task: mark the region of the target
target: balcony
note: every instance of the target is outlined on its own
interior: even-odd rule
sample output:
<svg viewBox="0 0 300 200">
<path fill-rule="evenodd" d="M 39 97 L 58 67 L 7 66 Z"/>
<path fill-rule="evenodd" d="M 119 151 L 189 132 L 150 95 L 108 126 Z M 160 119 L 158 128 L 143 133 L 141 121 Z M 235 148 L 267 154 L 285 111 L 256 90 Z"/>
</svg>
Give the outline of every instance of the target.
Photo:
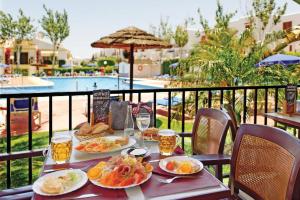
<svg viewBox="0 0 300 200">
<path fill-rule="evenodd" d="M 48 129 L 43 131 L 36 130 L 33 116 L 35 112 L 32 106 L 25 112 L 28 119 L 24 121 L 24 125 L 28 130 L 21 135 L 13 133 L 12 113 L 10 109 L 4 109 L 4 105 L 1 110 L 6 119 L 6 123 L 2 127 L 2 131 L 0 147 L 1 151 L 0 158 L 0 173 L 1 177 L 0 186 L 1 190 L 5 189 L 21 187 L 32 184 L 36 179 L 40 173 L 44 158 L 43 151 L 47 146 L 54 131 L 73 130 L 78 123 L 86 121 L 91 122 L 91 113 L 93 92 L 76 92 L 15 94 L 0 94 L 0 99 L 6 103 L 6 108 L 10 108 L 10 102 L 12 98 L 27 98 L 29 103 L 36 98 L 43 103 L 43 108 L 46 112 L 41 113 L 42 117 L 47 119 L 41 124 Z M 262 124 L 266 125 L 275 126 L 273 121 L 264 116 L 264 113 L 281 111 L 283 106 L 282 102 L 284 98 L 285 85 L 277 86 L 252 86 L 230 87 L 194 88 L 179 88 L 157 89 L 129 90 L 111 90 L 111 96 L 118 96 L 122 101 L 132 99 L 134 102 L 149 101 L 153 102 L 154 122 L 155 127 L 173 129 L 180 133 L 191 132 L 195 113 L 199 109 L 205 107 L 212 108 L 219 108 L 224 104 L 231 104 L 236 113 L 238 120 L 242 123 Z M 191 154 L 191 134 L 180 134 L 181 138 L 181 147 L 187 154 Z M 157 100 L 164 97 L 167 99 L 167 105 L 164 107 L 157 105 Z M 177 105 L 173 105 L 171 100 L 174 95 L 183 100 Z M 292 128 L 287 128 L 290 133 L 297 136 L 297 130 Z M 57 107 L 64 108 L 64 112 L 57 116 Z M 57 127 L 58 119 L 64 122 L 65 127 Z M 84 113 L 86 117 L 78 118 L 77 113 Z M 77 108 L 79 100 L 81 107 Z M 300 86 L 298 84 L 298 95 Z"/>
</svg>

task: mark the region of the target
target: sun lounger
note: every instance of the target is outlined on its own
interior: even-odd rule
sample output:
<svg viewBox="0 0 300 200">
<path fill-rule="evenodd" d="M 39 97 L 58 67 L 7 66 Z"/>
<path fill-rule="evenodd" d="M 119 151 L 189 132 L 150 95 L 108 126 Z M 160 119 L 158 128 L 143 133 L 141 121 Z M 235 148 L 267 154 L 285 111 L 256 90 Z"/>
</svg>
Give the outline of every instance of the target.
<svg viewBox="0 0 300 200">
<path fill-rule="evenodd" d="M 10 121 L 11 131 L 12 135 L 18 135 L 23 134 L 28 132 L 28 114 L 29 108 L 28 106 L 29 102 L 28 98 L 12 98 L 10 101 L 10 116 L 11 114 Z M 32 98 L 32 104 L 31 102 L 32 110 L 32 114 L 31 118 L 32 124 L 32 129 L 33 131 L 38 130 L 41 126 L 41 112 L 39 111 L 37 98 Z M 1 135 L 6 135 L 6 129 L 2 131 Z"/>
<path fill-rule="evenodd" d="M 171 106 L 175 106 L 181 104 L 182 100 L 181 98 L 175 96 L 171 98 Z M 162 99 L 158 99 L 157 102 L 158 105 L 167 106 L 168 106 L 168 98 L 164 98 Z"/>
<path fill-rule="evenodd" d="M 11 80 L 8 78 L 4 77 L 0 77 L 0 83 L 7 83 Z"/>
</svg>

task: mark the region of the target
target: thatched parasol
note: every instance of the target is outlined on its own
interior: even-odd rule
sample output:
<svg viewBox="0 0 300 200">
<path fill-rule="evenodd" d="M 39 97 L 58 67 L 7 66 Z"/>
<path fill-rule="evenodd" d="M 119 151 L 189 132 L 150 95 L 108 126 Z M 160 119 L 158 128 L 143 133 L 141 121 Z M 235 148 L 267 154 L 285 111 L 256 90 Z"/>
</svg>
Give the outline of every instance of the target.
<svg viewBox="0 0 300 200">
<path fill-rule="evenodd" d="M 154 48 L 152 49 L 161 48 L 169 48 L 172 46 L 171 45 L 157 37 L 142 30 L 135 27 L 127 27 L 109 35 L 101 38 L 91 44 L 92 47 L 101 48 L 112 48 L 129 49 L 130 53 L 130 59 L 129 57 L 130 67 L 130 89 L 133 89 L 133 75 L 134 53 L 134 49 L 149 49 Z"/>
</svg>

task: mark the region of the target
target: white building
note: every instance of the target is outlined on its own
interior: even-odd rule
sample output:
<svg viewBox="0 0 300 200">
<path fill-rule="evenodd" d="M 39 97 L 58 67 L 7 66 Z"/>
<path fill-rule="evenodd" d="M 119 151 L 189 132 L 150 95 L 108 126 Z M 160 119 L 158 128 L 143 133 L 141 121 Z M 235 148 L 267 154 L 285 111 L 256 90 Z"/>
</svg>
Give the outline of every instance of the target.
<svg viewBox="0 0 300 200">
<path fill-rule="evenodd" d="M 291 30 L 292 27 L 300 25 L 300 13 L 296 13 L 298 14 L 290 14 L 282 16 L 281 21 L 280 23 L 279 23 L 275 26 L 270 27 L 270 26 L 266 28 L 267 32 L 283 30 Z M 248 25 L 248 20 L 247 16 L 236 21 L 231 22 L 229 26 L 238 30 L 240 34 Z M 299 52 L 300 50 L 300 42 L 294 42 L 284 49 L 286 51 L 295 51 Z M 258 41 L 260 37 L 258 33 L 259 33 L 259 29 L 255 31 L 256 35 L 255 36 Z"/>
<path fill-rule="evenodd" d="M 42 34 L 38 33 L 36 37 L 34 39 L 27 41 L 23 41 L 22 44 L 22 50 L 20 56 L 20 64 L 22 65 L 26 65 L 33 64 L 37 63 L 37 58 L 41 64 L 48 64 L 52 61 L 51 57 L 53 53 L 53 48 L 52 44 L 45 40 Z M 8 64 L 15 64 L 16 62 L 16 52 L 14 52 L 14 47 L 12 42 L 7 42 L 7 43 L 1 46 L 0 47 L 0 55 L 1 63 L 5 63 L 5 52 L 6 54 L 8 50 L 9 51 L 10 57 L 10 63 Z M 55 57 L 56 55 L 56 60 L 64 60 L 66 63 L 71 64 L 72 62 L 72 56 L 70 51 L 61 46 L 56 52 Z"/>
</svg>

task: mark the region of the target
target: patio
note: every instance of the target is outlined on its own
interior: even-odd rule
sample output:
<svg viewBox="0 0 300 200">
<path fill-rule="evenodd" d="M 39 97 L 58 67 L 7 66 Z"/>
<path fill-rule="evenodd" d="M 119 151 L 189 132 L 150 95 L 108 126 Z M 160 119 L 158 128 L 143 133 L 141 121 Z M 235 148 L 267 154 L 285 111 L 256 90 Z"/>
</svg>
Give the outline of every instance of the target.
<svg viewBox="0 0 300 200">
<path fill-rule="evenodd" d="M 192 194 L 187 191 L 180 191 L 189 196 L 173 196 L 169 194 L 158 193 L 168 199 L 193 197 L 199 199 L 218 199 L 230 196 L 230 191 L 226 185 L 228 184 L 228 167 L 219 167 L 224 164 L 231 164 L 231 174 L 233 171 L 233 164 L 236 158 L 237 149 L 225 148 L 225 155 L 221 154 L 223 150 L 213 155 L 211 153 L 207 155 L 200 152 L 195 152 L 195 147 L 191 147 L 191 143 L 192 133 L 186 133 L 192 131 L 190 126 L 191 120 L 187 121 L 185 116 L 190 114 L 188 108 L 192 107 L 195 111 L 202 108 L 215 108 L 219 109 L 222 104 L 230 104 L 241 119 L 241 123 L 262 124 L 273 126 L 273 120 L 268 120 L 267 116 L 260 115 L 258 114 L 264 111 L 264 113 L 281 111 L 283 106 L 281 96 L 286 86 L 283 85 L 279 86 L 252 86 L 230 87 L 194 88 L 179 88 L 157 89 L 110 91 L 113 96 L 117 95 L 123 100 L 130 100 L 131 93 L 135 103 L 152 100 L 153 104 L 154 127 L 164 127 L 156 121 L 162 117 L 157 114 L 157 100 L 163 95 L 168 98 L 168 106 L 166 107 L 167 117 L 164 126 L 169 129 L 175 129 L 173 115 L 174 111 L 181 116 L 181 120 L 177 124 L 176 130 L 181 137 L 181 147 L 187 155 L 198 154 L 191 156 L 201 161 L 206 166 L 219 166 L 215 168 L 210 167 L 201 174 L 214 183 L 218 183 L 222 189 L 218 190 L 209 191 L 205 188 L 201 178 L 197 179 L 203 187 L 198 188 L 198 193 Z M 42 166 L 36 166 L 34 163 L 36 159 L 43 158 L 43 149 L 37 149 L 34 139 L 36 135 L 33 130 L 32 123 L 32 118 L 28 118 L 28 138 L 28 150 L 24 151 L 18 152 L 13 149 L 10 120 L 11 114 L 9 109 L 6 115 L 8 123 L 6 125 L 6 146 L 6 152 L 1 152 L 0 160 L 5 171 L 5 183 L 7 190 L 0 191 L 0 198 L 22 199 L 31 198 L 34 194 L 31 186 L 38 176 L 46 169 L 56 168 L 52 161 L 47 158 Z M 91 122 L 91 110 L 92 106 L 93 92 L 76 92 L 58 93 L 22 94 L 0 94 L 0 98 L 5 99 L 9 102 L 13 98 L 27 98 L 32 99 L 36 97 L 42 98 L 48 102 L 48 113 L 45 113 L 49 121 L 48 130 L 44 135 L 47 136 L 49 142 L 54 132 L 57 131 L 55 123 L 56 119 L 54 113 L 56 104 L 53 100 L 57 98 L 66 99 L 65 104 L 68 111 L 65 115 L 60 116 L 61 120 L 67 121 L 67 130 L 73 130 L 79 121 L 74 121 L 75 101 L 79 99 L 84 103 L 87 110 L 87 118 L 80 118 L 82 122 L 86 121 Z M 100 190 L 92 194 L 96 195 L 100 193 L 102 197 L 125 199 L 135 199 L 136 195 L 147 199 L 156 198 L 151 191 L 151 189 L 145 189 L 143 185 L 140 190 L 132 189 L 128 190 L 124 193 L 120 191 L 114 194 L 110 194 L 107 190 Z M 257 136 L 263 137 L 267 140 L 271 140 L 270 135 L 274 134 L 278 136 L 284 134 L 281 141 L 288 140 L 291 146 L 299 144 L 299 140 L 293 136 L 286 138 L 284 131 L 269 129 L 273 133 L 269 135 L 264 134 L 266 130 L 255 127 L 242 126 L 243 128 L 238 131 L 237 138 L 240 140 L 245 131 L 249 133 L 254 130 L 253 134 Z M 23 186 L 17 189 L 13 186 L 14 172 L 11 165 L 18 160 L 24 160 L 28 170 L 28 186 Z M 77 159 L 71 161 L 68 167 L 77 168 L 82 168 L 82 163 L 86 165 L 85 161 L 90 161 L 89 165 L 93 165 L 100 161 L 108 156 L 118 155 L 120 152 L 103 156 L 87 157 L 79 160 L 75 151 L 74 155 Z M 149 145 L 153 153 L 148 161 L 162 159 L 162 157 L 157 157 L 159 152 L 158 147 Z M 171 100 L 172 95 L 181 96 L 182 101 L 179 108 L 172 105 Z M 300 196 L 297 190 L 290 189 L 292 192 L 286 195 L 294 195 L 291 199 L 296 199 Z M 263 111 L 259 110 L 258 98 L 262 99 L 263 107 Z M 223 183 L 219 182 L 211 173 L 214 168 L 216 170 L 214 175 Z M 33 110 L 29 106 L 28 116 L 32 116 Z M 256 199 L 255 193 L 251 190 L 249 195 Z M 299 153 L 296 149 L 295 158 L 299 160 Z M 249 194 L 245 188 L 236 186 Z M 78 191 L 77 196 L 86 194 Z M 71 194 L 64 198 L 74 198 Z M 290 134 L 293 134 L 293 129 L 289 128 Z M 262 160 L 264 151 L 255 156 L 262 155 Z M 198 120 L 194 117 L 196 113 L 192 113 L 194 120 Z M 257 96 L 263 92 L 263 97 Z M 39 199 L 40 197 L 35 195 L 34 198 Z M 173 184 L 178 184 L 182 181 L 178 181 Z M 296 136 L 300 133 L 294 132 Z M 230 156 L 232 151 L 234 157 Z M 298 182 L 295 182 L 295 189 Z M 256 144 L 247 144 L 251 146 Z M 275 166 L 271 166 L 275 168 L 279 163 Z M 256 168 L 252 170 L 260 170 Z"/>
</svg>

